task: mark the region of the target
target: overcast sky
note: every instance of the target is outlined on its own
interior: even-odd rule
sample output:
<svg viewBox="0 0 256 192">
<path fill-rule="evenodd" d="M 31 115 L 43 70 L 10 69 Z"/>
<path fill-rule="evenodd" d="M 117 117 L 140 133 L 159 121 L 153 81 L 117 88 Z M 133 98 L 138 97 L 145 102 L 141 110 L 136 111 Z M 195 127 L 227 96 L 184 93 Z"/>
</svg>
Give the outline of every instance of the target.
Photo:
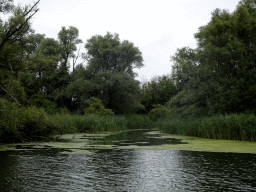
<svg viewBox="0 0 256 192">
<path fill-rule="evenodd" d="M 111 33 L 118 33 L 121 40 L 128 40 L 134 43 L 135 46 L 139 48 L 143 55 L 145 67 L 135 71 L 140 75 L 136 78 L 139 80 L 150 80 L 152 77 L 170 74 L 172 64 L 170 60 L 170 56 L 174 55 L 177 49 L 187 46 L 195 49 L 196 43 L 194 36 L 200 26 L 206 25 L 211 20 L 211 12 L 217 8 L 226 9 L 232 12 L 235 10 L 239 0 L 41 0 L 39 6 L 40 11 L 35 16 L 33 20 L 33 27 L 37 33 L 45 34 L 48 37 L 57 39 L 57 35 L 63 25 L 68 28 L 70 26 L 78 27 L 79 33 L 79 37 L 85 42 L 94 35 L 105 35 L 108 31 Z M 31 4 L 36 0 L 14 0 L 15 5 L 20 4 L 22 5 Z"/>
</svg>

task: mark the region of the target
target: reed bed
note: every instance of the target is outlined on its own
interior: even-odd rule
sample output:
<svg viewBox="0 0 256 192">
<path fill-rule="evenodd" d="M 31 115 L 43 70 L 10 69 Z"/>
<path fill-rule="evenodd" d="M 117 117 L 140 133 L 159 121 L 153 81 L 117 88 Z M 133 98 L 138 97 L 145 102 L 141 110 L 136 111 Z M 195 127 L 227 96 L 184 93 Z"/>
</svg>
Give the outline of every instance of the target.
<svg viewBox="0 0 256 192">
<path fill-rule="evenodd" d="M 124 116 L 127 121 L 127 128 L 130 129 L 147 129 L 152 128 L 154 123 L 153 122 L 148 116 L 144 115 L 126 115 Z"/>
<path fill-rule="evenodd" d="M 54 134 L 65 134 L 79 132 L 90 132 L 111 131 L 116 131 L 123 130 L 127 129 L 127 121 L 124 117 L 120 116 L 111 116 L 89 115 L 82 115 L 84 116 L 78 115 L 61 114 L 57 114 L 50 117 L 52 122 L 55 127 L 55 131 L 56 130 Z"/>
<path fill-rule="evenodd" d="M 196 117 L 198 118 L 192 117 L 182 118 L 180 117 L 160 119 L 156 122 L 156 126 L 161 130 L 173 134 L 177 134 L 202 137 L 213 139 L 226 139 L 233 140 L 252 141 L 256 141 L 256 116 L 253 114 L 232 114 L 228 115 L 216 115 L 208 117 Z"/>
</svg>

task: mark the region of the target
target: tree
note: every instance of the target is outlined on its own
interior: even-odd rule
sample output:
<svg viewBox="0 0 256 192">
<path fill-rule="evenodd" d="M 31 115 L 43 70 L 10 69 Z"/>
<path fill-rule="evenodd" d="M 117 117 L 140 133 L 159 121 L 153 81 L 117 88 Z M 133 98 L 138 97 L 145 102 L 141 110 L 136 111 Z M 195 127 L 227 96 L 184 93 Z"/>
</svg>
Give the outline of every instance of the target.
<svg viewBox="0 0 256 192">
<path fill-rule="evenodd" d="M 82 64 L 78 64 L 72 72 L 71 77 L 71 83 L 67 85 L 66 93 L 69 98 L 72 98 L 72 111 L 75 111 L 81 114 L 85 113 L 84 112 L 84 104 L 86 100 L 93 96 L 96 96 L 99 88 L 99 85 L 89 80 L 90 78 L 89 72 Z"/>
<path fill-rule="evenodd" d="M 0 12 L 2 13 L 6 13 L 10 12 L 11 9 L 12 11 L 13 5 L 13 0 L 1 0 L 0 3 Z"/>
<path fill-rule="evenodd" d="M 83 42 L 77 37 L 79 36 L 79 32 L 77 28 L 71 26 L 67 29 L 63 26 L 58 34 L 59 46 L 60 50 L 60 61 L 57 68 L 55 72 L 54 81 L 55 81 L 54 86 L 53 97 L 59 107 L 65 107 L 71 109 L 72 102 L 72 98 L 68 97 L 67 94 L 66 90 L 68 86 L 71 82 L 70 71 L 70 64 L 69 62 L 70 58 L 76 57 L 74 53 L 77 49 L 76 45 Z M 73 68 L 74 66 L 76 64 L 73 64 Z"/>
<path fill-rule="evenodd" d="M 18 79 L 19 72 L 22 71 L 29 70 L 27 59 L 23 45 L 24 39 L 26 39 L 32 31 L 31 26 L 31 20 L 34 14 L 38 12 L 38 8 L 37 8 L 39 1 L 37 1 L 34 5 L 30 6 L 20 7 L 13 7 L 13 14 L 9 18 L 7 22 L 1 23 L 0 30 L 1 30 L 0 37 L 0 95 L 17 103 L 20 104 L 24 98 L 25 92 Z M 0 5 L 3 12 L 8 11 L 11 7 L 10 3 L 11 1 L 1 1 Z"/>
<path fill-rule="evenodd" d="M 24 37 L 25 34 L 31 30 L 31 20 L 33 16 L 37 13 L 39 9 L 37 7 L 40 0 L 38 0 L 33 6 L 17 7 L 14 8 L 13 14 L 14 15 L 9 18 L 8 22 L 5 22 L 2 27 L 2 32 L 0 38 L 0 50 L 2 50 L 3 46 L 8 42 L 16 42 L 20 40 Z"/>
<path fill-rule="evenodd" d="M 85 101 L 86 108 L 84 110 L 85 114 L 96 114 L 106 116 L 110 116 L 115 114 L 109 109 L 105 109 L 105 108 L 102 103 L 101 100 L 97 99 L 98 98 L 91 97 L 90 99 L 86 100 L 86 103 Z"/>
<path fill-rule="evenodd" d="M 78 28 L 71 26 L 67 29 L 63 26 L 61 30 L 58 34 L 58 39 L 62 49 L 62 55 L 61 53 L 62 59 L 61 65 L 68 67 L 68 62 L 70 58 L 74 58 L 76 57 L 75 53 L 74 53 L 77 49 L 76 45 L 82 43 L 82 40 L 78 38 L 79 34 Z M 75 62 L 74 64 L 73 62 L 73 70 L 74 68 Z"/>
<path fill-rule="evenodd" d="M 195 36 L 198 42 L 198 46 L 202 50 L 200 56 L 205 63 L 210 67 L 212 75 L 216 85 L 215 95 L 213 95 L 209 101 L 214 112 L 227 113 L 241 112 L 247 110 L 253 110 L 255 104 L 254 94 L 256 78 L 255 73 L 255 65 L 256 61 L 255 57 L 256 49 L 256 39 L 254 33 L 256 29 L 255 16 L 256 18 L 255 4 L 256 0 L 244 0 L 239 3 L 235 12 L 230 14 L 226 10 L 221 11 L 218 9 L 213 12 L 211 21 L 205 26 L 200 28 L 198 33 Z"/>
<path fill-rule="evenodd" d="M 239 2 L 237 8 L 233 13 L 223 10 L 216 9 L 212 14 L 211 21 L 206 25 L 199 28 L 199 32 L 194 34 L 199 46 L 195 49 L 184 48 L 178 50 L 176 54 L 171 58 L 174 62 L 173 71 L 173 77 L 180 91 L 185 90 L 180 98 L 186 98 L 186 103 L 183 102 L 184 105 L 207 108 L 208 114 L 219 113 L 238 113 L 246 111 L 255 111 L 256 100 L 255 94 L 256 70 L 255 66 L 256 62 L 256 39 L 254 33 L 256 29 L 255 19 L 256 15 L 255 6 L 256 0 L 244 0 Z M 177 98 L 172 103 L 178 103 Z"/>
<path fill-rule="evenodd" d="M 87 48 L 87 53 L 86 58 L 88 62 L 88 68 L 93 74 L 106 71 L 121 72 L 128 75 L 134 76 L 136 75 L 133 71 L 134 68 L 139 68 L 143 67 L 143 60 L 142 55 L 138 48 L 134 47 L 133 43 L 126 40 L 120 43 L 119 34 L 112 34 L 108 32 L 104 37 L 99 35 L 94 36 L 88 40 L 85 46 L 86 50 Z"/>
<path fill-rule="evenodd" d="M 165 105 L 167 101 L 171 99 L 177 92 L 177 89 L 171 76 L 169 75 L 162 75 L 164 76 L 160 76 L 152 78 L 151 81 L 143 83 L 142 85 L 141 96 L 140 98 L 141 104 L 145 106 L 146 108 L 146 112 L 148 112 L 153 109 L 153 106 L 158 104 L 163 105 Z"/>
<path fill-rule="evenodd" d="M 134 46 L 131 42 L 125 40 L 121 42 L 119 38 L 118 34 L 112 34 L 108 32 L 105 36 L 96 35 L 89 39 L 85 45 L 87 52 L 85 56 L 88 62 L 87 69 L 89 73 L 89 80 L 94 83 L 98 84 L 98 89 L 93 96 L 101 99 L 105 107 L 112 109 L 116 113 L 129 113 L 137 109 L 143 107 L 139 104 L 137 96 L 139 92 L 139 82 L 134 79 L 136 75 L 133 71 L 134 68 L 139 68 L 143 66 L 143 59 L 141 53 L 138 48 Z"/>
</svg>

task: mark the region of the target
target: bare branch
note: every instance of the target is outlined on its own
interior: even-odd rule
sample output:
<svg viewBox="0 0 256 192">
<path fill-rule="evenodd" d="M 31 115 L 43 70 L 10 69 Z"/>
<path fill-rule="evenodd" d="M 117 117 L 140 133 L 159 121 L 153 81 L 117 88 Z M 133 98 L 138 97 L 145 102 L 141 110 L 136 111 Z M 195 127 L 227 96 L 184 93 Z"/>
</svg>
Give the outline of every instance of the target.
<svg viewBox="0 0 256 192">
<path fill-rule="evenodd" d="M 21 106 L 21 105 L 15 97 L 9 92 L 1 86 L 0 86 L 2 89 L 4 91 L 8 94 L 14 99 L 17 104 Z"/>
</svg>

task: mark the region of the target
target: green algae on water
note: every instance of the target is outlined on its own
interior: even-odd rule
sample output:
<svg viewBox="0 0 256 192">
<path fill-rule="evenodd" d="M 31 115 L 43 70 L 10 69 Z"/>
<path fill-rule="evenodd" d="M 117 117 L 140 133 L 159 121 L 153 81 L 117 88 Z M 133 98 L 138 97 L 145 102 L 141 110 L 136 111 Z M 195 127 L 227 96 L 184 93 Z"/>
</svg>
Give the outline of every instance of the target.
<svg viewBox="0 0 256 192">
<path fill-rule="evenodd" d="M 168 149 L 175 150 L 198 151 L 214 152 L 237 153 L 251 153 L 256 154 L 256 142 L 225 140 L 207 139 L 189 136 L 185 136 L 166 134 L 156 130 L 128 130 L 130 131 L 115 132 L 111 132 L 95 134 L 82 133 L 76 134 L 69 134 L 60 136 L 56 141 L 46 142 L 36 142 L 20 144 L 8 144 L 0 145 L 0 151 L 17 150 L 29 150 L 52 149 L 59 149 L 59 152 L 65 154 L 88 154 L 108 150 L 123 150 L 127 149 L 142 150 L 164 150 Z"/>
</svg>

